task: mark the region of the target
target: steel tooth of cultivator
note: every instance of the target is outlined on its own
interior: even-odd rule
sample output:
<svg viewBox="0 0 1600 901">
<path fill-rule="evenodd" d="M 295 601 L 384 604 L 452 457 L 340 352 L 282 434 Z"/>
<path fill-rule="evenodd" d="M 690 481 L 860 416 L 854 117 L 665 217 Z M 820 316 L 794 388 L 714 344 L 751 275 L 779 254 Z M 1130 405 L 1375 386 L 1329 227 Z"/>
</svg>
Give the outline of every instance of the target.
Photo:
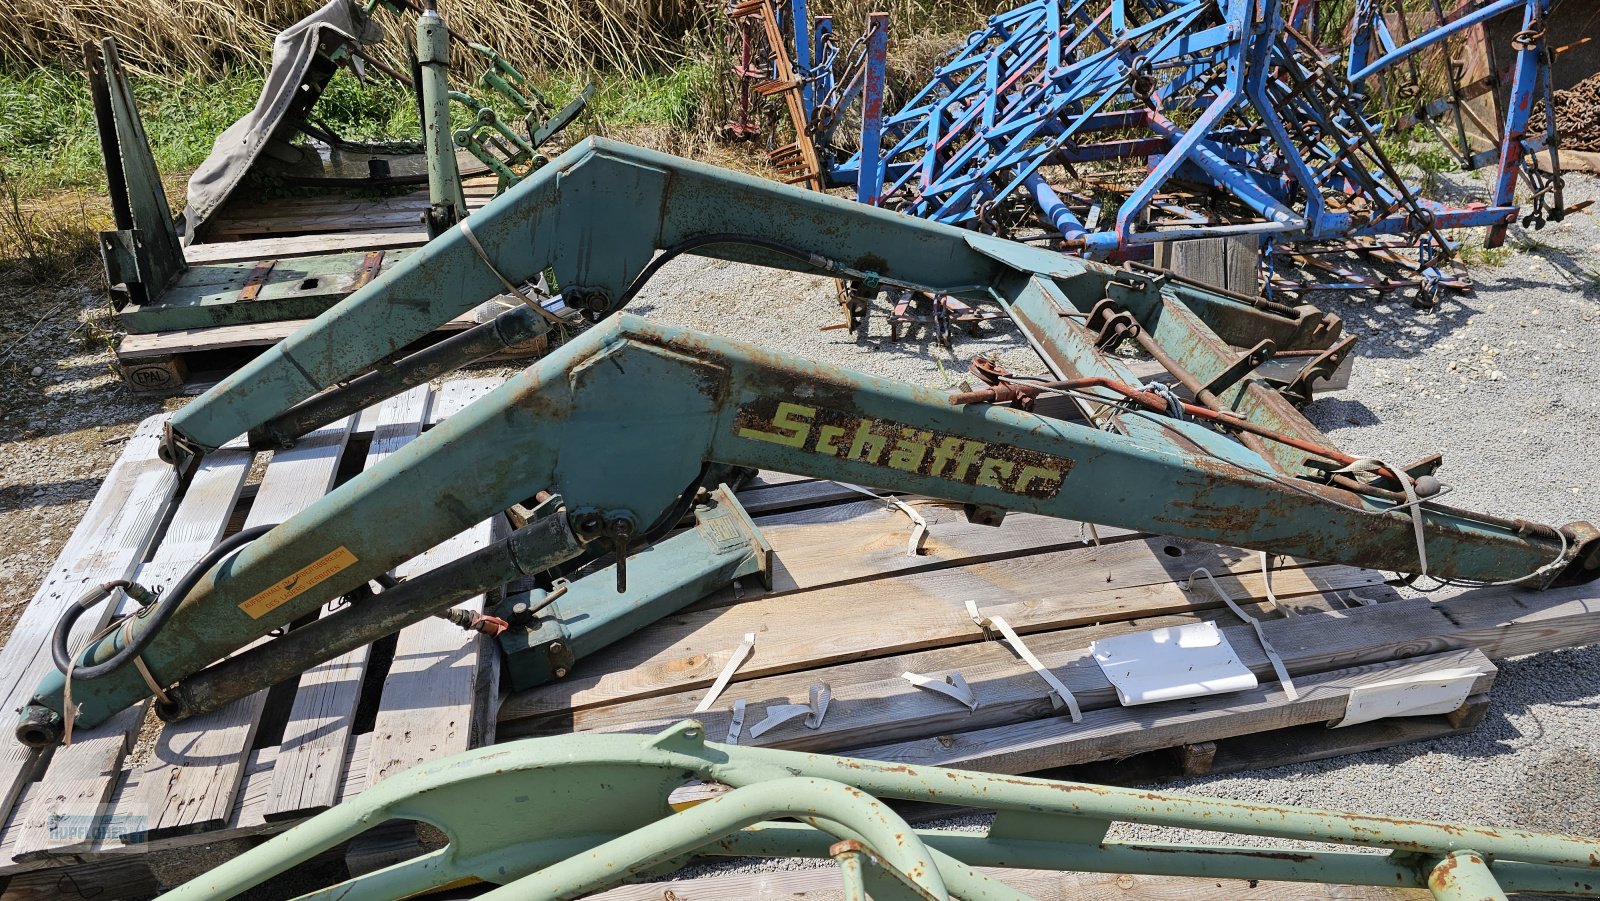
<svg viewBox="0 0 1600 901">
<path fill-rule="evenodd" d="M 847 883 L 884 898 L 1021 897 L 975 868 L 993 866 L 1424 889 L 1447 901 L 1503 898 L 1506 891 L 1544 891 L 1599 897 L 1600 841 L 1522 831 L 1237 801 L 709 743 L 699 722 L 684 721 L 654 736 L 586 734 L 512 742 L 435 761 L 400 774 L 161 897 L 160 901 L 231 898 L 386 819 L 401 818 L 432 824 L 448 836 L 449 845 L 418 859 L 329 887 L 317 897 L 400 898 L 465 880 L 493 883 L 485 898 L 581 897 L 697 855 L 835 859 Z M 894 799 L 953 805 L 998 813 L 988 833 L 912 829 L 887 803 Z M 1108 841 L 1103 837 L 1114 822 L 1226 833 L 1235 843 L 1213 845 Z M 672 791 L 695 779 L 732 788 L 713 799 L 673 812 Z M 1299 842 L 1306 847 L 1251 848 L 1265 838 Z"/>
</svg>

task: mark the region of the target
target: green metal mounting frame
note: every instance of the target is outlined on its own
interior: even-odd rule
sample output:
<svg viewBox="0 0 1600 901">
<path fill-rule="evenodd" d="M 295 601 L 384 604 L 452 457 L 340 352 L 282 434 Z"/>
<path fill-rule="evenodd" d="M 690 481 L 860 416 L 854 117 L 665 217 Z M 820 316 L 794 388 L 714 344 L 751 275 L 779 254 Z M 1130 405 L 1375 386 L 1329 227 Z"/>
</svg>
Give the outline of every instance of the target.
<svg viewBox="0 0 1600 901">
<path fill-rule="evenodd" d="M 118 57 L 114 40 L 106 37 L 99 46 L 85 45 L 85 58 L 117 230 L 101 235 L 102 257 L 121 325 L 131 334 L 314 318 L 399 263 L 413 251 L 405 249 L 315 255 L 291 259 L 188 265 L 183 248 L 125 71 Z"/>
<path fill-rule="evenodd" d="M 770 589 L 772 582 L 772 549 L 729 488 L 721 484 L 693 508 L 693 526 L 669 538 L 549 590 L 539 588 L 507 593 L 493 612 L 511 625 L 499 638 L 512 690 L 522 690 L 564 678 L 578 661 L 739 579 L 753 577 Z M 622 579 L 618 566 L 631 566 L 634 578 Z"/>
<path fill-rule="evenodd" d="M 1600 840 L 1202 797 L 709 743 L 699 722 L 685 721 L 654 736 L 586 735 L 533 739 L 485 748 L 422 765 L 393 777 L 157 899 L 171 901 L 231 898 L 389 819 L 430 823 L 447 836 L 445 848 L 300 897 L 302 901 L 382 901 L 475 882 L 496 884 L 482 899 L 566 899 L 668 874 L 697 857 L 833 858 L 839 865 L 846 899 L 1027 899 L 978 866 L 1282 881 L 1425 889 L 1442 901 L 1504 899 L 1506 890 L 1600 897 Z M 1300 842 L 1295 848 L 1108 840 L 1108 830 L 1119 822 Z M 987 832 L 913 829 L 887 801 L 931 802 L 995 813 Z M 673 811 L 673 792 L 694 779 L 732 788 L 709 801 Z M 1360 850 L 1326 850 L 1333 843 Z"/>
</svg>

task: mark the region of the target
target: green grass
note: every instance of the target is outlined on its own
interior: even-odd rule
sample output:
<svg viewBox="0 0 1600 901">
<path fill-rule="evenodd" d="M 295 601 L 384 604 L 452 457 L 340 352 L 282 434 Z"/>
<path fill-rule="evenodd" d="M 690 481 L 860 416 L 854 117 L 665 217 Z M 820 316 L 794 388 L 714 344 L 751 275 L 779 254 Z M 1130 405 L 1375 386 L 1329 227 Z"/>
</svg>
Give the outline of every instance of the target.
<svg viewBox="0 0 1600 901">
<path fill-rule="evenodd" d="M 72 188 L 101 189 L 105 180 L 86 81 L 80 73 L 42 67 L 20 75 L 0 71 L 0 153 L 9 183 L 25 196 Z M 252 108 L 263 83 L 258 73 L 235 71 L 218 78 L 185 77 L 181 79 L 133 78 L 131 83 L 158 167 L 165 173 L 191 170 L 207 156 L 217 135 Z M 386 140 L 417 136 L 416 112 L 403 89 L 386 81 L 360 86 L 352 75 L 340 71 L 316 108 L 318 118 L 349 139 Z"/>
<path fill-rule="evenodd" d="M 1470 266 L 1495 267 L 1503 264 L 1513 256 L 1513 248 L 1505 246 L 1494 248 L 1486 248 L 1479 237 L 1463 242 L 1457 252 L 1457 258 L 1464 264 Z"/>
<path fill-rule="evenodd" d="M 104 176 L 86 81 L 79 72 L 41 67 L 22 74 L 0 72 L 0 169 L 7 183 L 24 198 L 66 189 L 102 190 Z M 232 71 L 219 78 L 132 78 L 132 85 L 159 169 L 164 173 L 184 172 L 197 166 L 208 154 L 217 135 L 252 108 L 261 88 L 261 75 L 248 71 Z M 603 76 L 590 107 L 591 116 L 608 125 L 657 124 L 688 132 L 704 127 L 715 115 L 709 108 L 720 72 L 706 62 L 684 62 L 676 69 L 640 77 Z M 363 85 L 343 69 L 333 79 L 315 109 L 316 119 L 347 139 L 361 141 L 414 141 L 420 136 L 416 108 L 406 88 L 380 76 Z M 553 105 L 563 105 L 580 90 L 587 77 L 573 73 L 547 75 L 538 85 Z M 464 108 L 456 106 L 457 126 L 466 124 Z M 510 111 L 496 96 L 494 105 L 507 115 Z M 478 89 L 474 94 L 487 99 L 489 93 Z"/>
</svg>

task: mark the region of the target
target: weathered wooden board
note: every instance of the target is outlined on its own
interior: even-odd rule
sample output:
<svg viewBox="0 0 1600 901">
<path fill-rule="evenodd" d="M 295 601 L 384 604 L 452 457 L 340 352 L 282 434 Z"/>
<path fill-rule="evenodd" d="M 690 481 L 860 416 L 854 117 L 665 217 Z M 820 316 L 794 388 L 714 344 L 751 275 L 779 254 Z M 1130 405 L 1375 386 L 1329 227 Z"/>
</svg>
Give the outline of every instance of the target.
<svg viewBox="0 0 1600 901">
<path fill-rule="evenodd" d="M 0 686 L 7 694 L 3 710 L 18 710 L 54 664 L 48 649 L 50 637 L 62 612 L 89 588 L 100 583 L 128 577 L 144 559 L 179 485 L 171 467 L 158 459 L 157 450 L 167 417 L 155 416 L 140 423 L 124 451 L 36 593 L 19 618 L 0 653 Z M 24 783 L 29 780 L 41 755 L 15 741 L 0 741 L 0 808 L 15 819 L 14 803 Z M 81 617 L 71 640 L 75 646 L 99 630 L 109 612 L 99 617 Z"/>
<path fill-rule="evenodd" d="M 25 825 L 13 851 L 17 859 L 27 859 L 50 849 L 58 850 L 83 843 L 90 827 L 104 814 L 126 754 L 144 721 L 148 704 L 137 704 L 90 730 L 80 730 L 72 736 L 72 744 L 56 751 L 25 812 Z M 201 559 L 223 535 L 255 455 L 246 451 L 218 451 L 203 461 L 177 508 L 152 561 L 141 566 L 134 580 L 152 591 L 167 591 L 190 567 Z M 117 614 L 124 615 L 138 608 L 124 597 Z M 59 824 L 67 824 L 70 828 L 58 831 Z"/>
</svg>

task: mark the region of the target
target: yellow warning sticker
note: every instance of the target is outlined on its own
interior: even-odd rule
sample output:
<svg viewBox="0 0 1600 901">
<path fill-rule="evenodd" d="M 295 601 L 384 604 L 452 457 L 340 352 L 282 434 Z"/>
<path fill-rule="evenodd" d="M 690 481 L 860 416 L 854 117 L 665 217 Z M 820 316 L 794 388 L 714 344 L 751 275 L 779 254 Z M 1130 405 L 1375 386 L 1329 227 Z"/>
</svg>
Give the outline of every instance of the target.
<svg viewBox="0 0 1600 901">
<path fill-rule="evenodd" d="M 357 558 L 345 546 L 341 546 L 239 605 L 242 610 L 255 619 L 259 618 L 307 591 L 357 562 Z"/>
</svg>

